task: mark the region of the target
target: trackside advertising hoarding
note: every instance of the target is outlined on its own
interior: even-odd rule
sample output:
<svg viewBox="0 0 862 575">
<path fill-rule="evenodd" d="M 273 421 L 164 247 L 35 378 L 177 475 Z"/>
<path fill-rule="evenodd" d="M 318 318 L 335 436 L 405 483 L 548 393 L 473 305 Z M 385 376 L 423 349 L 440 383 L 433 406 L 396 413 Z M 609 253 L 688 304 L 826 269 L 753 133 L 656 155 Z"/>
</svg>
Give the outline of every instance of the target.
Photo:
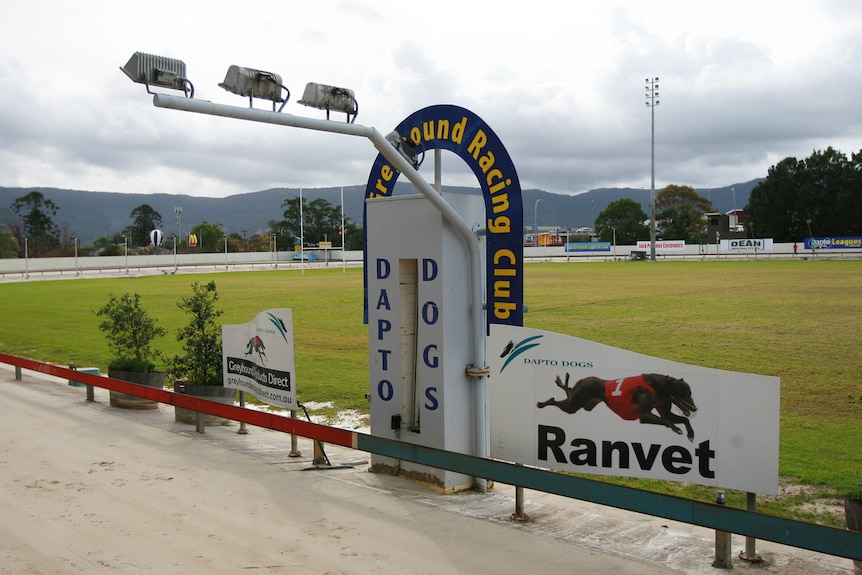
<svg viewBox="0 0 862 575">
<path fill-rule="evenodd" d="M 565 251 L 568 253 L 586 253 L 611 252 L 611 242 L 567 242 L 565 245 Z"/>
<path fill-rule="evenodd" d="M 780 378 L 704 368 L 639 354 L 566 335 L 515 326 L 492 325 L 489 343 L 490 370 L 491 454 L 493 458 L 562 471 L 679 481 L 770 495 L 778 494 L 779 412 Z"/>
<path fill-rule="evenodd" d="M 292 319 L 292 310 L 287 308 L 267 310 L 257 314 L 253 320 L 244 324 L 222 325 L 224 386 L 251 393 L 260 400 L 271 405 L 293 409 L 297 407 L 295 381 L 294 345 Z"/>
<path fill-rule="evenodd" d="M 772 251 L 774 243 L 772 238 L 751 238 L 749 239 L 743 238 L 741 239 L 728 239 L 720 240 L 720 247 L 722 251 L 745 252 Z"/>
<path fill-rule="evenodd" d="M 804 238 L 804 249 L 810 250 L 813 249 L 862 249 L 862 237 L 826 237 Z"/>
<path fill-rule="evenodd" d="M 677 252 L 681 253 L 685 252 L 685 248 L 686 244 L 684 240 L 657 240 L 655 243 L 656 251 L 663 252 Z M 642 251 L 651 249 L 651 241 L 637 241 L 637 249 Z"/>
</svg>

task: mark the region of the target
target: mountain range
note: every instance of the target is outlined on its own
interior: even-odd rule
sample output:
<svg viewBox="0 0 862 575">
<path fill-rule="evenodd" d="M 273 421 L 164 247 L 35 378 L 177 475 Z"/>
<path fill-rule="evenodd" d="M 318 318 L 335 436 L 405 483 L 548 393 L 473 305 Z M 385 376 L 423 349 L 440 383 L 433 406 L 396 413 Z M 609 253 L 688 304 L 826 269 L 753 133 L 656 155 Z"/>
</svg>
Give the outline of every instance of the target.
<svg viewBox="0 0 862 575">
<path fill-rule="evenodd" d="M 98 237 L 120 232 L 132 223 L 131 213 L 138 206 L 146 203 L 162 216 L 163 230 L 166 234 L 176 233 L 182 226 L 182 236 L 186 235 L 191 226 L 204 222 L 221 224 L 224 232 L 250 236 L 268 230 L 268 221 L 282 219 L 284 201 L 299 196 L 300 190 L 296 188 L 277 188 L 217 198 L 167 194 L 143 195 L 37 187 L 0 187 L 0 227 L 12 216 L 11 206 L 14 201 L 32 191 L 39 191 L 59 208 L 52 220 L 70 236 L 79 236 L 82 245 L 90 244 Z M 645 213 L 649 214 L 650 190 L 639 188 L 601 188 L 575 195 L 555 194 L 536 189 L 521 191 L 525 226 L 572 228 L 592 227 L 595 219 L 612 201 L 628 197 L 640 203 Z M 302 194 L 306 202 L 321 198 L 336 206 L 340 205 L 343 191 L 345 217 L 361 227 L 363 218 L 364 185 L 346 187 L 303 189 Z M 751 190 L 762 178 L 717 188 L 696 189 L 698 194 L 710 200 L 715 211 L 725 212 L 746 206 Z M 444 186 L 443 191 L 448 193 L 481 194 L 480 188 Z M 395 195 L 417 193 L 410 183 L 397 183 Z M 175 208 L 182 208 L 182 213 L 177 216 Z"/>
</svg>

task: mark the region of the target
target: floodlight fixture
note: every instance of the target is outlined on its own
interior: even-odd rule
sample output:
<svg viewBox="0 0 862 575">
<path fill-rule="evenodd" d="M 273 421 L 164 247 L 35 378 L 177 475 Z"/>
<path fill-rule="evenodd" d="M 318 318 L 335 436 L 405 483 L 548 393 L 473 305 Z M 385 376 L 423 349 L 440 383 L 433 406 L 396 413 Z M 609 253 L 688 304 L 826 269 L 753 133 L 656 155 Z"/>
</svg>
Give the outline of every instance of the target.
<svg viewBox="0 0 862 575">
<path fill-rule="evenodd" d="M 416 150 L 419 144 L 406 137 L 401 136 L 397 131 L 392 131 L 386 136 L 386 140 L 409 162 L 414 169 L 418 169 L 424 161 L 424 148 L 423 146 L 421 159 Z"/>
<path fill-rule="evenodd" d="M 306 84 L 302 99 L 297 102 L 301 104 L 310 107 L 326 110 L 328 120 L 330 110 L 341 111 L 346 112 L 348 123 L 353 123 L 358 115 L 358 104 L 353 91 L 349 89 L 314 83 L 311 82 Z"/>
<path fill-rule="evenodd" d="M 253 107 L 252 102 L 253 98 L 269 100 L 273 102 L 273 111 L 276 111 L 276 103 L 282 103 L 277 111 L 281 112 L 290 97 L 290 92 L 282 83 L 282 78 L 279 74 L 235 65 L 231 65 L 226 74 L 225 79 L 219 86 L 232 93 L 249 98 L 249 107 Z M 287 93 L 286 97 L 281 96 L 283 91 Z"/>
<path fill-rule="evenodd" d="M 133 82 L 144 84 L 147 88 L 147 92 L 152 94 L 149 86 L 156 86 L 173 89 L 181 90 L 190 98 L 194 98 L 194 89 L 193 85 L 186 75 L 186 64 L 180 60 L 138 52 L 135 52 L 126 64 L 120 68 Z"/>
</svg>

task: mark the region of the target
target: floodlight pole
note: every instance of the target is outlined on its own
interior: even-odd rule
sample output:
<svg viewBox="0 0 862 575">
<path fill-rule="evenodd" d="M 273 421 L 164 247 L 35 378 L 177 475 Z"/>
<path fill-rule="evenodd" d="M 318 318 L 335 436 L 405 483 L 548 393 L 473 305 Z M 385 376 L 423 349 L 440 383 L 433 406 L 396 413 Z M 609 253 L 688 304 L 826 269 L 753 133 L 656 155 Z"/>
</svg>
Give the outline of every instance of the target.
<svg viewBox="0 0 862 575">
<path fill-rule="evenodd" d="M 300 261 L 301 275 L 304 275 L 304 268 L 305 270 L 304 261 L 304 224 L 303 201 L 302 188 L 300 188 L 299 193 L 299 204 L 300 226 Z"/>
<path fill-rule="evenodd" d="M 284 113 L 219 104 L 207 101 L 156 93 L 153 97 L 154 107 L 193 112 L 203 114 L 361 137 L 368 139 L 381 154 L 400 172 L 404 174 L 417 189 L 461 235 L 468 249 L 471 272 L 471 297 L 472 365 L 467 367 L 467 375 L 476 382 L 477 405 L 475 435 L 475 456 L 490 457 L 490 440 L 489 417 L 487 405 L 487 378 L 489 371 L 486 361 L 484 311 L 482 292 L 482 263 L 478 240 L 468 225 L 454 209 L 382 135 L 375 128 L 352 123 L 339 122 L 302 117 Z M 482 490 L 486 487 L 485 479 L 477 478 Z"/>
<path fill-rule="evenodd" d="M 533 231 L 536 237 L 536 246 L 538 246 L 538 238 L 537 215 L 537 208 L 539 203 L 544 199 L 540 198 L 535 201 L 534 208 L 534 222 Z"/>
<path fill-rule="evenodd" d="M 78 238 L 76 235 L 74 238 L 73 236 L 74 244 L 74 248 L 75 268 L 75 272 L 76 276 L 81 274 L 80 273 L 78 263 Z"/>
<path fill-rule="evenodd" d="M 344 201 L 344 190 L 342 186 L 340 190 L 341 208 L 341 239 L 342 257 L 341 255 L 342 263 L 342 269 L 343 273 L 346 273 L 346 262 L 345 233 L 345 224 Z"/>
<path fill-rule="evenodd" d="M 809 237 L 811 242 L 812 256 L 813 259 L 816 259 L 815 243 L 811 229 L 811 219 L 806 220 L 809 232 Z"/>
<path fill-rule="evenodd" d="M 178 230 L 177 234 L 177 238 L 181 241 L 181 216 L 183 211 L 183 207 L 178 206 L 174 208 L 174 209 L 177 219 Z"/>
<path fill-rule="evenodd" d="M 651 184 L 650 207 L 651 212 L 650 217 L 650 261 L 656 262 L 656 234 L 655 211 L 655 111 L 655 107 L 659 105 L 657 98 L 659 94 L 658 90 L 659 86 L 658 81 L 658 77 L 646 79 L 646 106 L 650 108 L 651 116 Z"/>
</svg>

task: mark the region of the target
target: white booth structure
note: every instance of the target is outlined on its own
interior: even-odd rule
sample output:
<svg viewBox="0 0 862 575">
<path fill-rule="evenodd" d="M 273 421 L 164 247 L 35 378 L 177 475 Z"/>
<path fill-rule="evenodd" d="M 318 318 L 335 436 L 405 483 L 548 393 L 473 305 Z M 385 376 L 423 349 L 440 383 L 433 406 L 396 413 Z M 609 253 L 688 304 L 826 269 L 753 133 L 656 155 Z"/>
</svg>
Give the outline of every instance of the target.
<svg viewBox="0 0 862 575">
<path fill-rule="evenodd" d="M 476 412 L 474 385 L 464 370 L 471 360 L 469 283 L 470 279 L 469 256 L 464 241 L 423 195 L 409 195 L 366 200 L 368 325 L 369 329 L 369 367 L 372 435 L 463 453 L 473 452 Z M 371 470 L 398 473 L 447 492 L 472 487 L 472 478 L 460 474 L 374 455 Z M 481 197 L 451 194 L 444 197 L 474 230 L 483 227 L 484 207 Z"/>
<path fill-rule="evenodd" d="M 387 138 L 416 170 L 427 152 L 434 149 L 434 187 L 416 186 L 422 195 L 393 195 L 400 170 L 381 153 L 370 170 L 366 187 L 365 240 L 365 316 L 369 331 L 369 392 L 372 435 L 437 449 L 489 458 L 490 440 L 487 339 L 491 324 L 523 325 L 523 213 L 520 184 L 512 161 L 498 137 L 481 118 L 459 106 L 437 105 L 421 109 L 404 119 Z M 445 492 L 475 487 L 485 490 L 487 480 L 382 456 L 372 457 L 372 471 L 401 474 Z M 482 195 L 439 193 L 443 150 L 453 153 L 470 168 L 480 184 Z"/>
</svg>

